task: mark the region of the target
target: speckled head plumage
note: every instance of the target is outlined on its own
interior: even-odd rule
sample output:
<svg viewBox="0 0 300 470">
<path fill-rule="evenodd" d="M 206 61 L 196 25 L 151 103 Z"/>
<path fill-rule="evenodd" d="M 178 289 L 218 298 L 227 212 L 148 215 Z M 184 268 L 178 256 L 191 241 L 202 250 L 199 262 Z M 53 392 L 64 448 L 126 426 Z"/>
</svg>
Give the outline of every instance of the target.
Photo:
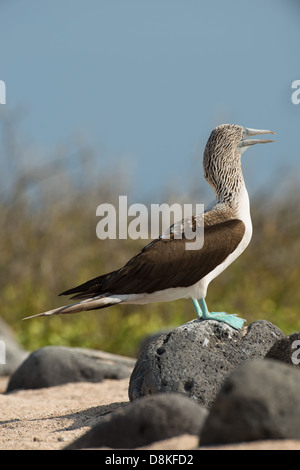
<svg viewBox="0 0 300 470">
<path fill-rule="evenodd" d="M 203 169 L 205 178 L 214 190 L 218 198 L 224 202 L 233 200 L 238 193 L 243 181 L 243 177 L 241 167 L 241 155 L 248 147 L 257 143 L 263 143 L 272 142 L 272 140 L 252 139 L 248 139 L 248 137 L 261 134 L 274 133 L 273 131 L 252 129 L 233 124 L 224 124 L 217 127 L 212 131 L 205 147 L 203 159 Z"/>
</svg>

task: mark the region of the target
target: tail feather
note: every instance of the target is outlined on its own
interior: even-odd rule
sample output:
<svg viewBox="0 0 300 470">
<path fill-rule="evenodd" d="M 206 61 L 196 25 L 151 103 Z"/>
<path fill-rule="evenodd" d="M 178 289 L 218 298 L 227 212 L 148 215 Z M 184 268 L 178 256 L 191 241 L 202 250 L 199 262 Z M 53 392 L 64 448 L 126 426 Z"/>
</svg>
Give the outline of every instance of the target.
<svg viewBox="0 0 300 470">
<path fill-rule="evenodd" d="M 77 313 L 83 311 L 89 311 L 89 310 L 105 308 L 121 302 L 123 300 L 115 297 L 107 297 L 99 296 L 97 297 L 91 298 L 78 302 L 60 307 L 50 310 L 34 315 L 24 318 L 23 320 L 29 319 L 42 316 L 49 316 L 59 314 L 72 314 Z"/>
<path fill-rule="evenodd" d="M 106 292 L 102 290 L 103 283 L 109 279 L 113 275 L 118 271 L 113 272 L 99 276 L 69 290 L 63 292 L 58 295 L 62 296 L 75 294 L 77 294 L 70 298 L 75 299 L 85 299 L 101 295 L 105 295 Z"/>
</svg>

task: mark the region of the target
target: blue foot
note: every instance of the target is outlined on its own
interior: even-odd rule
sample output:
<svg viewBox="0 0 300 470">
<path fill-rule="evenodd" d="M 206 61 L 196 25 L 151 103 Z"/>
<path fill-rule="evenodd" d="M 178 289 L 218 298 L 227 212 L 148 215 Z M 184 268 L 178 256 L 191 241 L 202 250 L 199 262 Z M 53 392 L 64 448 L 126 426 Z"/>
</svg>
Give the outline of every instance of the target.
<svg viewBox="0 0 300 470">
<path fill-rule="evenodd" d="M 193 304 L 198 318 L 202 320 L 213 320 L 223 322 L 236 329 L 240 329 L 243 327 L 245 320 L 239 317 L 235 314 L 228 314 L 224 312 L 209 312 L 204 299 L 199 299 L 200 305 L 199 305 L 198 301 L 193 299 Z"/>
<path fill-rule="evenodd" d="M 228 314 L 224 312 L 212 312 L 207 315 L 203 315 L 202 319 L 210 319 L 218 321 L 223 322 L 236 329 L 240 329 L 243 327 L 245 320 L 239 317 L 235 314 Z"/>
</svg>

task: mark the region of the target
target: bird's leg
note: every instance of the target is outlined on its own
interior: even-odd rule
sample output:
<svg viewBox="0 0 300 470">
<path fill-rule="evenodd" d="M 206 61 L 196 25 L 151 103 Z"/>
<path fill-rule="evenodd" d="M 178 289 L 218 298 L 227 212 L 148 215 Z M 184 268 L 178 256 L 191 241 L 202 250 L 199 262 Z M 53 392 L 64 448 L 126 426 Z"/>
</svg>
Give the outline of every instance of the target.
<svg viewBox="0 0 300 470">
<path fill-rule="evenodd" d="M 196 312 L 197 317 L 200 319 L 202 318 L 203 314 L 200 306 L 198 302 L 198 300 L 194 299 L 192 299 L 193 304 Z"/>
<path fill-rule="evenodd" d="M 202 317 L 200 317 L 204 320 L 211 319 L 218 321 L 227 323 L 227 324 L 236 329 L 240 329 L 242 328 L 245 321 L 244 319 L 240 318 L 235 314 L 228 314 L 225 312 L 209 312 L 205 301 L 203 297 L 202 299 L 199 300 L 200 306 L 200 310 L 202 313 Z"/>
</svg>

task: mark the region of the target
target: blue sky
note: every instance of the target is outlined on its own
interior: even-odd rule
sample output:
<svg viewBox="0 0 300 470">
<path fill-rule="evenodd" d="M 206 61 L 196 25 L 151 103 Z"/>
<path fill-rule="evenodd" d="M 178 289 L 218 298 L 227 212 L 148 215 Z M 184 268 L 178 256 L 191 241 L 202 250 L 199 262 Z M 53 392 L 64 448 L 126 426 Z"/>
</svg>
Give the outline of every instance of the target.
<svg viewBox="0 0 300 470">
<path fill-rule="evenodd" d="M 165 187 L 184 194 L 191 179 L 199 177 L 199 187 L 204 184 L 202 173 L 202 153 L 211 129 L 222 123 L 230 122 L 254 128 L 273 129 L 276 133 L 276 143 L 251 148 L 243 157 L 244 172 L 250 195 L 260 190 L 277 192 L 278 176 L 286 183 L 299 172 L 300 105 L 293 105 L 291 83 L 300 78 L 300 8 L 295 0 L 107 0 L 1 0 L 0 7 L 0 79 L 5 81 L 7 89 L 6 105 L 0 105 L 0 114 L 15 109 L 24 109 L 21 130 L 33 152 L 28 152 L 28 169 L 57 157 L 57 149 L 61 146 L 67 149 L 82 139 L 95 149 L 97 160 L 95 173 L 99 172 L 99 185 L 103 168 L 111 167 L 112 174 L 119 161 L 130 171 L 135 201 L 140 202 L 156 193 L 163 194 Z M 2 161 L 2 168 L 10 167 Z"/>
</svg>

